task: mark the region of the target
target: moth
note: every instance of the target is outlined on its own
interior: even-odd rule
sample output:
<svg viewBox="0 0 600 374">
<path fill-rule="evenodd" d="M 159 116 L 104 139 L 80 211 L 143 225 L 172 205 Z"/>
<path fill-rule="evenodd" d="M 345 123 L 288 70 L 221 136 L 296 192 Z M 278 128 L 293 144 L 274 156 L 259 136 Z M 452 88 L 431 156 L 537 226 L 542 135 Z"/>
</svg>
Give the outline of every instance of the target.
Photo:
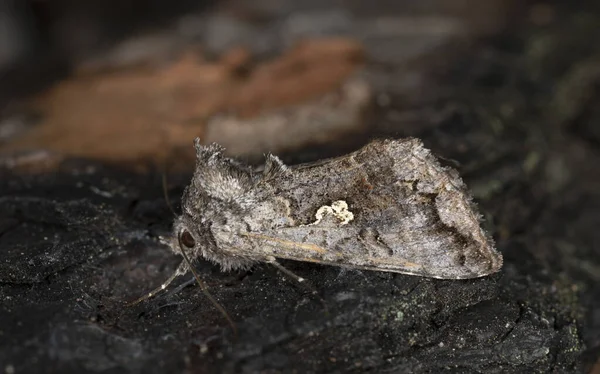
<svg viewBox="0 0 600 374">
<path fill-rule="evenodd" d="M 391 272 L 443 279 L 461 279 L 481 277 L 497 272 L 502 266 L 502 255 L 495 250 L 492 239 L 481 227 L 479 214 L 466 187 L 455 169 L 441 166 L 437 159 L 418 139 L 408 138 L 396 140 L 377 140 L 350 154 L 341 157 L 291 167 L 287 166 L 276 156 L 269 154 L 261 171 L 224 156 L 224 148 L 216 144 L 205 146 L 195 139 L 197 159 L 194 175 L 182 198 L 182 214 L 174 221 L 172 237 L 165 241 L 174 253 L 183 255 L 184 259 L 173 275 L 161 287 L 147 295 L 144 299 L 165 288 L 177 276 L 192 271 L 191 260 L 203 258 L 220 265 L 223 270 L 246 269 L 257 263 L 270 263 L 290 274 L 276 260 L 283 259 L 317 263 L 357 269 Z"/>
</svg>

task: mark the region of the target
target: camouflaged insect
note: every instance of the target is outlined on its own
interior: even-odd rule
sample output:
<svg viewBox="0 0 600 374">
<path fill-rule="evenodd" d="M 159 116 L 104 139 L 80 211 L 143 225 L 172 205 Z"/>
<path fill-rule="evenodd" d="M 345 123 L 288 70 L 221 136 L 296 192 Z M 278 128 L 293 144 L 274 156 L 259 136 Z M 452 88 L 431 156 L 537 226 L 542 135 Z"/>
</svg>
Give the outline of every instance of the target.
<svg viewBox="0 0 600 374">
<path fill-rule="evenodd" d="M 392 272 L 444 279 L 460 279 L 482 277 L 498 271 L 502 265 L 502 256 L 494 249 L 493 242 L 480 226 L 480 218 L 462 180 L 454 169 L 442 166 L 419 139 L 408 139 L 375 141 L 346 156 L 288 168 L 275 155 L 267 155 L 263 171 L 256 171 L 223 155 L 223 148 L 216 144 L 204 146 L 196 139 L 197 164 L 193 179 L 183 194 L 182 215 L 175 220 L 173 237 L 167 243 L 177 255 L 183 250 L 192 260 L 201 257 L 221 265 L 223 270 L 245 269 L 259 262 L 276 263 L 276 258 L 318 263 L 351 268 Z M 186 273 L 190 266 L 184 260 L 172 277 Z"/>
</svg>

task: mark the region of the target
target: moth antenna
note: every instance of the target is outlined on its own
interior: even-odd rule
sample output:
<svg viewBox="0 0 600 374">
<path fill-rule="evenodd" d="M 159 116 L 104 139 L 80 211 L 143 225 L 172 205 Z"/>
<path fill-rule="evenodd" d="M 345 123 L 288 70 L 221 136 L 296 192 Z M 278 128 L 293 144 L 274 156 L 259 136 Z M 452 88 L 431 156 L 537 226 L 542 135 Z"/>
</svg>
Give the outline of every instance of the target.
<svg viewBox="0 0 600 374">
<path fill-rule="evenodd" d="M 168 194 L 167 187 L 167 183 L 166 166 L 164 166 L 162 176 L 162 184 L 163 194 L 167 205 L 169 209 L 175 217 L 177 216 L 170 201 Z"/>
<path fill-rule="evenodd" d="M 185 270 L 185 263 L 182 262 L 178 267 L 176 271 L 162 284 L 158 287 L 147 294 L 139 298 L 134 301 L 127 304 L 126 306 L 129 307 L 136 305 L 154 296 L 160 292 L 164 290 L 181 274 L 185 273 L 184 268 Z"/>
<path fill-rule="evenodd" d="M 293 279 L 318 298 L 326 312 L 328 311 L 327 305 L 323 299 L 319 295 L 317 291 L 307 283 L 305 278 L 299 276 L 283 266 L 273 257 L 269 257 L 266 262 L 270 264 L 289 277 Z"/>
<path fill-rule="evenodd" d="M 163 159 L 162 157 L 162 162 L 159 162 L 160 167 L 162 170 L 162 182 L 163 194 L 167 205 L 169 209 L 176 218 L 177 216 L 168 197 L 167 188 L 167 165 L 169 164 L 169 160 L 171 156 L 172 152 L 166 151 Z M 161 127 L 159 128 L 162 133 L 161 139 L 166 143 L 163 145 L 166 150 L 170 149 L 169 145 L 169 141 L 170 137 L 165 128 Z"/>
<path fill-rule="evenodd" d="M 233 321 L 225 309 L 210 293 L 206 284 L 199 276 L 192 265 L 188 257 L 183 248 L 180 237 L 178 237 L 179 242 L 179 247 L 181 248 L 181 252 L 184 259 L 195 278 L 202 291 L 209 300 L 221 313 L 226 319 L 232 328 L 235 336 L 237 336 L 237 329 Z"/>
</svg>

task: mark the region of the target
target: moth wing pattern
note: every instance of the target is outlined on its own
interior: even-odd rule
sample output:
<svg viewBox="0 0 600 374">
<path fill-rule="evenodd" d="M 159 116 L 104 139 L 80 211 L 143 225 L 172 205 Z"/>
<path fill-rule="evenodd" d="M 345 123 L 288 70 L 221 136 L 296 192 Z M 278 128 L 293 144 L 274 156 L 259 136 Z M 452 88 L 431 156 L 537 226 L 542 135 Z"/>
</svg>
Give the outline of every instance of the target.
<svg viewBox="0 0 600 374">
<path fill-rule="evenodd" d="M 385 271 L 447 279 L 457 279 L 481 277 L 495 272 L 502 267 L 502 256 L 494 249 L 493 240 L 480 228 L 480 216 L 456 170 L 442 166 L 419 139 L 410 139 L 375 141 L 349 155 L 327 161 L 287 168 L 277 159 L 268 156 L 263 179 L 249 192 L 253 197 L 255 206 L 259 207 L 244 217 L 245 229 L 236 231 L 237 248 L 251 248 L 249 255 L 258 260 L 273 257 L 379 271 Z M 225 246 L 230 244 L 220 228 L 214 227 L 213 234 Z"/>
</svg>

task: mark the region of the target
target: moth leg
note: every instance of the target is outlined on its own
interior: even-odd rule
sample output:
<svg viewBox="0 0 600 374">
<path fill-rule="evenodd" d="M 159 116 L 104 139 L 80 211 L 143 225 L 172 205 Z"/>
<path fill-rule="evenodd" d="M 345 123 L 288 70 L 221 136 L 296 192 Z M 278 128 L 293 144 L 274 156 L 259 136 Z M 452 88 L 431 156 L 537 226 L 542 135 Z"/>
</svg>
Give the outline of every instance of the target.
<svg viewBox="0 0 600 374">
<path fill-rule="evenodd" d="M 175 295 L 182 291 L 184 289 L 191 285 L 196 283 L 196 281 L 194 277 L 192 275 L 192 277 L 183 282 L 173 289 L 169 294 L 171 295 Z"/>
<path fill-rule="evenodd" d="M 269 256 L 266 260 L 266 262 L 272 265 L 280 271 L 289 277 L 293 279 L 312 294 L 317 297 L 323 306 L 326 311 L 328 310 L 327 306 L 324 300 L 319 295 L 317 290 L 315 289 L 307 282 L 305 278 L 299 276 L 283 266 L 278 262 L 275 257 Z"/>
<path fill-rule="evenodd" d="M 127 304 L 128 308 L 129 307 L 136 305 L 154 296 L 160 292 L 166 289 L 179 275 L 184 275 L 187 271 L 187 265 L 185 261 L 180 264 L 176 270 L 165 282 L 155 289 L 151 291 L 147 294 L 139 298 L 134 301 Z"/>
<path fill-rule="evenodd" d="M 294 273 L 277 262 L 277 260 L 273 257 L 269 257 L 268 259 L 267 257 L 267 262 L 272 265 L 280 271 L 286 275 L 293 279 L 299 283 L 305 282 L 307 280 L 303 278 Z"/>
</svg>

